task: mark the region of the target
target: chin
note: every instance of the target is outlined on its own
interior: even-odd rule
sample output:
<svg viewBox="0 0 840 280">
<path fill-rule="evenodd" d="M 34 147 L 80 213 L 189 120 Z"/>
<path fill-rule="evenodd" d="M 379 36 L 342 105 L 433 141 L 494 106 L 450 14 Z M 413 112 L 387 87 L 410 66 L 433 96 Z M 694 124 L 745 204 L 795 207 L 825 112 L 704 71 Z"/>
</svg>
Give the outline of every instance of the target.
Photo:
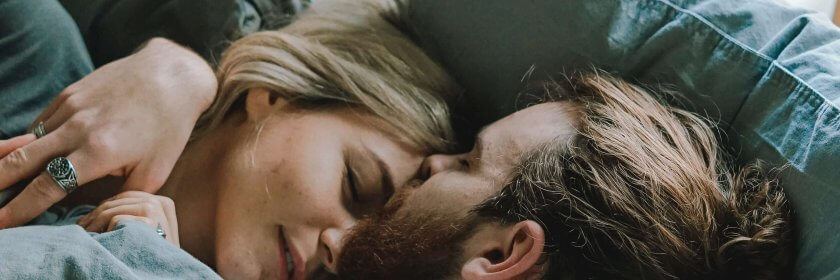
<svg viewBox="0 0 840 280">
<path fill-rule="evenodd" d="M 218 274 L 224 279 L 280 279 L 273 267 L 267 267 L 260 264 L 260 261 L 256 260 L 256 256 L 249 254 L 246 252 L 240 252 L 236 254 L 224 255 L 217 256 L 216 261 L 216 269 Z"/>
</svg>

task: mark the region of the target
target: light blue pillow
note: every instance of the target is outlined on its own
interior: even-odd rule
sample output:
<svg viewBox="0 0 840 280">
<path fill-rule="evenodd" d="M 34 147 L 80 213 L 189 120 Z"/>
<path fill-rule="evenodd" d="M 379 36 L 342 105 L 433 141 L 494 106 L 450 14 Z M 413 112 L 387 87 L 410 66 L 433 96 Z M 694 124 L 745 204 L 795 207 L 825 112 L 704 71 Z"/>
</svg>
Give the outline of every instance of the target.
<svg viewBox="0 0 840 280">
<path fill-rule="evenodd" d="M 802 279 L 840 279 L 840 214 L 835 205 L 840 199 L 840 76 L 840 31 L 822 14 L 780 5 L 776 1 L 739 0 L 673 1 L 659 0 L 541 0 L 521 1 L 495 0 L 467 1 L 427 0 L 412 1 L 409 7 L 409 17 L 421 41 L 467 90 L 467 110 L 475 113 L 469 117 L 477 126 L 490 122 L 514 111 L 517 94 L 523 88 L 522 77 L 532 65 L 536 66 L 532 80 L 567 70 L 588 69 L 593 65 L 643 83 L 665 83 L 684 93 L 693 104 L 693 110 L 719 120 L 740 160 L 746 162 L 759 158 L 780 165 L 789 163 L 791 167 L 782 181 L 797 212 L 798 229 L 796 275 Z"/>
</svg>

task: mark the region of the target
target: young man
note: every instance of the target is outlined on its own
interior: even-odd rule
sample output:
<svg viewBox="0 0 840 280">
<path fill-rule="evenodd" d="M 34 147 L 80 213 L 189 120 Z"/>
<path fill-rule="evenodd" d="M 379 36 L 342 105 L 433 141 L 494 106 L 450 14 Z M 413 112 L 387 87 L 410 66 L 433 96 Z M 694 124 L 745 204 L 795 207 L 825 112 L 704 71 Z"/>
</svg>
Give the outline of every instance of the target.
<svg viewBox="0 0 840 280">
<path fill-rule="evenodd" d="M 552 101 L 528 107 L 483 129 L 472 151 L 461 155 L 431 155 L 424 163 L 425 182 L 408 187 L 393 199 L 381 214 L 360 221 L 347 237 L 338 265 L 339 277 L 350 279 L 659 279 L 784 278 L 790 263 L 790 226 L 787 201 L 770 174 L 756 165 L 732 173 L 718 149 L 713 131 L 704 120 L 686 111 L 664 106 L 642 89 L 599 73 L 573 77 L 565 84 L 550 83 L 545 88 Z"/>
</svg>

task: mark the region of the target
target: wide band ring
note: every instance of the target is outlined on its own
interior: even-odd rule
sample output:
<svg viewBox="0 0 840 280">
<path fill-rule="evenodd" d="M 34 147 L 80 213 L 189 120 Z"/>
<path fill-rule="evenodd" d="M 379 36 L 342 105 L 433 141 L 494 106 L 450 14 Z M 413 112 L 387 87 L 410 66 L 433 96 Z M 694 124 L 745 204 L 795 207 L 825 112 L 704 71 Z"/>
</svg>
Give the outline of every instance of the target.
<svg viewBox="0 0 840 280">
<path fill-rule="evenodd" d="M 35 134 L 36 138 L 41 138 L 46 135 L 45 127 L 44 122 L 40 122 L 32 129 L 32 133 Z"/>
<path fill-rule="evenodd" d="M 57 157 L 49 162 L 46 168 L 47 173 L 58 185 L 61 189 L 62 188 L 68 195 L 78 187 L 76 171 L 72 163 L 65 157 Z"/>
</svg>

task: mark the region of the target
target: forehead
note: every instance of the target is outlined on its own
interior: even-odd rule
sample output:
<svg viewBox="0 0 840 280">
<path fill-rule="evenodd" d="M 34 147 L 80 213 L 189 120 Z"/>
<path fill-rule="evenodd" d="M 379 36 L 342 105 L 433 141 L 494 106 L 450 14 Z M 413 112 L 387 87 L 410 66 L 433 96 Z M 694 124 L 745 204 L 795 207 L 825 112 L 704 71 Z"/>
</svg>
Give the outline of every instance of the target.
<svg viewBox="0 0 840 280">
<path fill-rule="evenodd" d="M 550 102 L 531 106 L 508 116 L 486 127 L 477 138 L 480 145 L 488 148 L 490 153 L 498 155 L 505 154 L 504 158 L 508 161 L 514 161 L 523 153 L 539 144 L 551 141 L 561 141 L 576 135 L 575 127 L 578 121 L 578 115 L 576 106 L 568 102 Z"/>
</svg>

